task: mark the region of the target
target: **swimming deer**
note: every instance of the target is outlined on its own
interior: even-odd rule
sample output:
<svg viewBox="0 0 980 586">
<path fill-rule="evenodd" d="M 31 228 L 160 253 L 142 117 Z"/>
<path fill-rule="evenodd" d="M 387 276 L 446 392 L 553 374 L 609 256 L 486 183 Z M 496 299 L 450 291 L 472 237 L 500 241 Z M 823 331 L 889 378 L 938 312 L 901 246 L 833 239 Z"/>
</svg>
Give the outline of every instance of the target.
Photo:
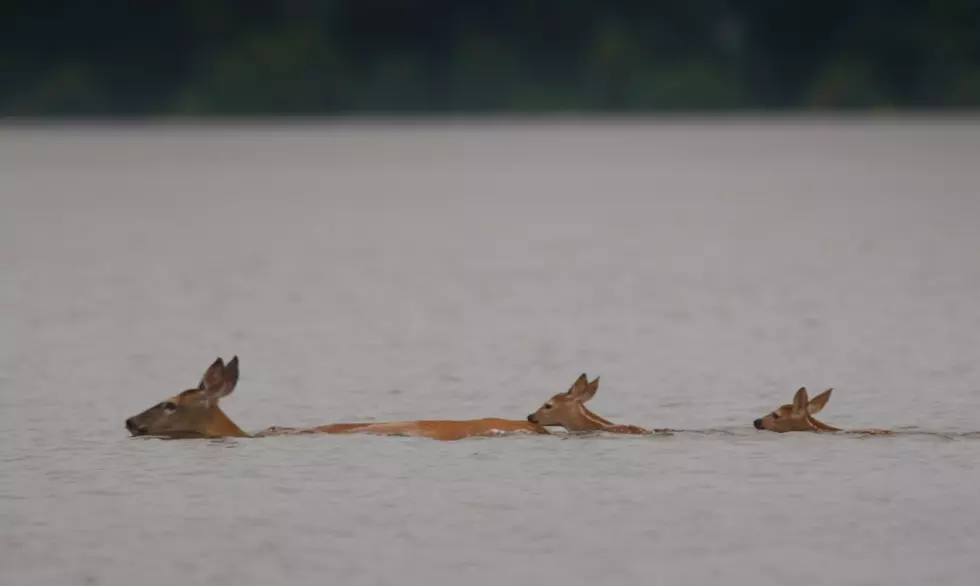
<svg viewBox="0 0 980 586">
<path fill-rule="evenodd" d="M 599 383 L 599 376 L 589 383 L 586 373 L 582 373 L 567 392 L 555 395 L 545 403 L 535 412 L 527 417 L 529 422 L 546 426 L 560 426 L 571 432 L 588 431 L 598 431 L 625 434 L 639 434 L 663 433 L 669 430 L 649 430 L 631 425 L 615 424 L 605 419 L 588 409 L 585 405 L 596 394 Z"/>
<path fill-rule="evenodd" d="M 796 393 L 792 404 L 783 405 L 769 414 L 752 422 L 757 430 L 766 430 L 781 433 L 796 431 L 838 432 L 844 431 L 821 422 L 813 417 L 823 409 L 829 400 L 833 389 L 829 388 L 812 399 L 808 398 L 806 387 L 801 387 Z M 852 433 L 872 435 L 887 435 L 893 433 L 887 430 L 869 429 L 865 430 L 851 430 L 844 433 Z"/>
<path fill-rule="evenodd" d="M 253 435 L 242 430 L 220 409 L 219 401 L 234 391 L 239 378 L 239 361 L 236 355 L 226 365 L 219 356 L 206 371 L 197 388 L 186 390 L 126 420 L 125 426 L 133 436 L 156 436 L 174 439 L 183 438 L 260 437 L 276 435 L 319 433 L 335 434 L 342 433 L 368 433 L 382 435 L 418 436 L 441 440 L 456 440 L 468 437 L 491 436 L 513 433 L 548 434 L 545 428 L 530 421 L 489 418 L 473 420 L 440 420 L 373 423 L 340 423 L 311 428 L 271 428 Z"/>
</svg>

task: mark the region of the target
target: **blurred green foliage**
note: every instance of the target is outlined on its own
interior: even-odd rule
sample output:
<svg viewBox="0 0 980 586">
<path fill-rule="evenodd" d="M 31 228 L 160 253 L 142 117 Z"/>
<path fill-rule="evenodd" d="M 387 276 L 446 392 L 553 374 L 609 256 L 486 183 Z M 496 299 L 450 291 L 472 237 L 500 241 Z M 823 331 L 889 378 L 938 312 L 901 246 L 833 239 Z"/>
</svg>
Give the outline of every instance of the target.
<svg viewBox="0 0 980 586">
<path fill-rule="evenodd" d="M 461 0 L 299 0 L 271 2 L 248 0 L 105 0 L 94 2 L 0 0 L 0 115 L 267 115 L 274 114 L 554 112 L 694 112 L 755 109 L 934 108 L 980 106 L 980 0 L 830 0 L 798 2 L 779 0 L 605 0 L 502 0 L 465 2 Z"/>
</svg>

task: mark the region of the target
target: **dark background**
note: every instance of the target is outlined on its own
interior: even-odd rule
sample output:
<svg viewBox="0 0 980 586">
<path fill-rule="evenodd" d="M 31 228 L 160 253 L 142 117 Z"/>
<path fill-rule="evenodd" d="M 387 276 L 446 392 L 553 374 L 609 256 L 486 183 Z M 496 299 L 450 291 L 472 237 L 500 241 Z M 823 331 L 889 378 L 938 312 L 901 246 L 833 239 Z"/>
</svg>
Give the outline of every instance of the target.
<svg viewBox="0 0 980 586">
<path fill-rule="evenodd" d="M 778 110 L 969 108 L 980 104 L 980 0 L 804 0 L 488 0 L 342 1 L 162 0 L 64 1 L 0 0 L 0 116 L 78 115 L 89 116 L 202 115 L 614 112 L 682 112 Z"/>
</svg>

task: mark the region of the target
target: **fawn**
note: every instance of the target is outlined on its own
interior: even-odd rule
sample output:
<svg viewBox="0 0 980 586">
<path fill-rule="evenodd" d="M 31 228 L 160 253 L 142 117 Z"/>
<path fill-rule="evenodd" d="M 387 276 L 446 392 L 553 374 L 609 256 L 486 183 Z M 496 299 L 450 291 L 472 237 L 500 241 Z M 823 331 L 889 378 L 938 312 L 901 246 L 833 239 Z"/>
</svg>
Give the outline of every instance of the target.
<svg viewBox="0 0 980 586">
<path fill-rule="evenodd" d="M 662 433 L 668 430 L 658 430 L 650 431 L 643 428 L 631 425 L 615 424 L 605 419 L 588 409 L 585 405 L 596 394 L 599 383 L 599 376 L 589 383 L 586 373 L 582 373 L 567 392 L 554 395 L 535 412 L 527 417 L 529 422 L 546 426 L 560 426 L 571 432 L 586 431 L 599 431 L 624 434 L 641 434 Z"/>
<path fill-rule="evenodd" d="M 794 396 L 793 403 L 784 405 L 761 418 L 757 419 L 752 423 L 757 430 L 766 430 L 781 433 L 796 431 L 840 432 L 845 431 L 826 424 L 812 417 L 823 409 L 829 400 L 833 389 L 829 388 L 812 399 L 808 398 L 806 387 L 801 387 Z M 872 435 L 888 435 L 893 433 L 887 430 L 867 429 L 863 430 L 849 430 L 844 433 L 852 433 Z"/>
</svg>

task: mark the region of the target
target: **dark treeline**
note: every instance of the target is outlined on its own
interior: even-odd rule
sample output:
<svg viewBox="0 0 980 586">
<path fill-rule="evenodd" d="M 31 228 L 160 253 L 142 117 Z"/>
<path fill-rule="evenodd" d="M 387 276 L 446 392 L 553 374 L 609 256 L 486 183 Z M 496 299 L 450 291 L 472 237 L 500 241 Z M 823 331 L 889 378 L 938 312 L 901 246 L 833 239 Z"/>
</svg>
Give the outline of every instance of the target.
<svg viewBox="0 0 980 586">
<path fill-rule="evenodd" d="M 342 1 L 164 0 L 40 1 L 0 0 L 0 115 L 141 115 L 534 112 L 656 112 L 775 108 L 936 108 L 980 105 L 980 0 L 829 0 L 794 2 L 783 0 L 491 0 Z"/>
</svg>

